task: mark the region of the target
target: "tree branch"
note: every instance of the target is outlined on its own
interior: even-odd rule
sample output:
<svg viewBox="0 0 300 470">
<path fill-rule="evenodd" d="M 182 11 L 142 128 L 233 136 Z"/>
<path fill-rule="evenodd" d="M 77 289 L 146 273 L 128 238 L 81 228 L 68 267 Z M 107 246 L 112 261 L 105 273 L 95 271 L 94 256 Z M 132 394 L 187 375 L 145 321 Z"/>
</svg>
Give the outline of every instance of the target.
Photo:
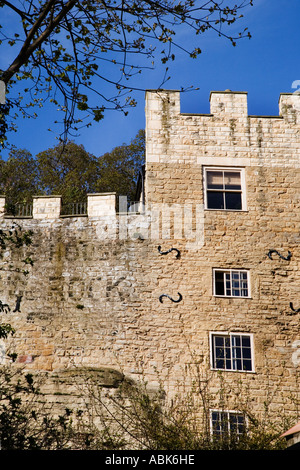
<svg viewBox="0 0 300 470">
<path fill-rule="evenodd" d="M 49 0 L 47 3 L 29 32 L 19 53 L 13 62 L 5 72 L 4 71 L 1 79 L 7 84 L 9 81 L 27 61 L 34 52 L 43 43 L 44 43 L 53 31 L 64 18 L 67 13 L 74 7 L 76 0 L 69 0 L 67 4 L 61 9 L 59 13 L 48 25 L 38 38 L 31 43 L 35 35 L 50 11 L 55 6 L 56 0 Z"/>
</svg>

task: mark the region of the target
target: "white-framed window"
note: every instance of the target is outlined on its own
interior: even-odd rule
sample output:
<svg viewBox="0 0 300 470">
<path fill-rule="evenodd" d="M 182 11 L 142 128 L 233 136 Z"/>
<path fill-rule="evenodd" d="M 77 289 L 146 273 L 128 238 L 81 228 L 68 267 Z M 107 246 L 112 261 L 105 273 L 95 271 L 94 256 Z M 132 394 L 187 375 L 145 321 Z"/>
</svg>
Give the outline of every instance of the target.
<svg viewBox="0 0 300 470">
<path fill-rule="evenodd" d="M 253 338 L 251 334 L 244 333 L 212 332 L 210 335 L 210 345 L 211 365 L 212 369 L 231 371 L 254 372 L 254 361 Z"/>
<path fill-rule="evenodd" d="M 217 410 L 210 410 L 210 423 L 211 435 L 215 438 L 222 439 L 231 435 L 238 437 L 244 434 L 246 430 L 246 422 L 245 415 L 242 413 L 237 411 Z"/>
<path fill-rule="evenodd" d="M 205 201 L 205 209 L 217 210 L 246 211 L 246 195 L 245 172 L 243 168 L 234 168 L 228 167 L 224 168 L 212 167 L 204 167 L 204 175 Z"/>
<path fill-rule="evenodd" d="M 250 278 L 248 270 L 234 269 L 222 269 L 214 268 L 213 271 L 213 288 L 214 296 L 229 297 L 250 297 Z"/>
</svg>

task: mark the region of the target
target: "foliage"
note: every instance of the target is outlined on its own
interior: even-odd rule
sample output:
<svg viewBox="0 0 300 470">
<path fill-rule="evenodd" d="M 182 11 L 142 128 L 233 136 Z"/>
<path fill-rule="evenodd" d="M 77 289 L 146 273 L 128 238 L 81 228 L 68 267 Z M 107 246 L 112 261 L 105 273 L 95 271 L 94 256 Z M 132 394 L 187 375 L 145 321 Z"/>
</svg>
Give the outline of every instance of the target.
<svg viewBox="0 0 300 470">
<path fill-rule="evenodd" d="M 145 382 L 137 384 L 124 379 L 118 388 L 109 390 L 95 382 L 89 376 L 84 377 L 85 386 L 82 390 L 86 409 L 74 411 L 66 409 L 64 413 L 56 418 L 52 407 L 46 409 L 47 403 L 39 391 L 39 384 L 33 376 L 19 369 L 1 367 L 0 372 L 0 436 L 2 449 L 17 450 L 48 450 L 70 449 L 83 450 L 157 450 L 162 451 L 195 450 L 278 450 L 286 448 L 286 443 L 280 436 L 290 423 L 278 414 L 275 421 L 268 412 L 258 418 L 249 409 L 241 408 L 248 422 L 243 433 L 238 433 L 233 429 L 219 437 L 213 436 L 206 424 L 209 420 L 210 398 L 208 394 L 200 407 L 203 397 L 194 396 L 194 392 L 183 395 L 179 395 L 168 401 L 162 387 L 153 392 Z M 231 386 L 223 384 L 228 389 L 220 390 L 219 397 L 223 410 L 228 409 L 228 403 L 223 401 L 224 395 L 229 394 Z"/>
<path fill-rule="evenodd" d="M 19 248 L 23 246 L 27 246 L 31 245 L 32 241 L 32 237 L 33 233 L 32 230 L 24 231 L 22 229 L 18 224 L 13 224 L 9 230 L 0 229 L 0 250 L 6 249 L 9 243 L 16 248 Z M 30 258 L 26 258 L 26 264 L 31 264 Z M 1 250 L 0 252 L 0 259 L 2 256 Z"/>
<path fill-rule="evenodd" d="M 97 159 L 92 155 L 86 151 L 82 145 L 78 145 L 72 142 L 68 142 L 65 144 L 60 144 L 53 148 L 43 151 L 37 155 L 37 164 L 39 171 L 39 182 L 42 192 L 49 195 L 54 194 L 61 195 L 64 202 L 66 203 L 82 201 L 88 192 L 94 192 L 95 185 L 98 176 Z"/>
<path fill-rule="evenodd" d="M 13 106 L 12 102 L 11 101 L 4 103 L 5 104 L 0 103 L 0 146 L 3 147 L 6 140 L 6 134 L 10 131 L 16 131 L 15 127 L 11 121 L 9 124 L 9 114 L 10 110 Z"/>
<path fill-rule="evenodd" d="M 12 148 L 7 161 L 0 160 L 0 193 L 5 194 L 7 203 L 10 207 L 18 202 L 21 203 L 27 203 L 32 201 L 32 195 L 40 194 L 39 175 L 39 171 L 37 162 L 27 150 L 23 149 Z"/>
<path fill-rule="evenodd" d="M 40 153 L 34 158 L 28 151 L 20 149 L 13 149 L 7 161 L 0 160 L 0 194 L 5 194 L 7 209 L 11 214 L 16 203 L 27 203 L 32 201 L 32 196 L 40 194 L 60 194 L 65 204 L 84 201 L 87 193 L 104 192 L 115 192 L 119 195 L 126 195 L 130 200 L 134 199 L 138 174 L 145 157 L 145 135 L 144 130 L 140 130 L 131 142 L 115 148 L 102 156 L 96 157 L 86 151 L 82 145 L 78 145 L 71 141 L 56 146 Z"/>
<path fill-rule="evenodd" d="M 247 428 L 243 434 L 238 434 L 233 431 L 223 434 L 221 438 L 213 437 L 209 429 L 199 426 L 202 409 L 193 407 L 189 396 L 166 403 L 164 391 L 150 392 L 146 384 L 138 385 L 124 381 L 117 391 L 107 391 L 96 384 L 87 404 L 87 409 L 74 411 L 67 409 L 62 415 L 55 417 L 53 408 L 45 403 L 39 389 L 40 384 L 34 376 L 22 370 L 3 366 L 0 370 L 0 438 L 2 450 L 59 450 L 63 449 L 90 450 L 157 450 L 162 451 L 195 450 L 278 450 L 286 448 L 286 443 L 280 436 L 288 422 L 273 421 L 269 418 L 257 419 L 251 413 L 247 413 Z"/>
<path fill-rule="evenodd" d="M 1 18 L 11 18 L 15 23 L 12 30 L 9 22 L 2 21 L 0 32 L 0 43 L 4 49 L 3 56 L 14 56 L 5 70 L 1 70 L 0 77 L 7 86 L 7 104 L 27 116 L 32 108 L 42 107 L 47 100 L 51 101 L 57 109 L 62 111 L 65 136 L 69 132 L 77 131 L 80 125 L 89 125 L 93 120 L 97 122 L 101 120 L 106 109 L 121 110 L 126 113 L 127 108 L 136 104 L 131 92 L 140 88 L 132 86 L 133 78 L 143 70 L 154 68 L 154 59 L 159 58 L 163 65 L 175 59 L 174 47 L 184 51 L 193 59 L 201 53 L 200 46 L 190 51 L 185 50 L 182 43 L 176 41 L 176 37 L 182 37 L 180 33 L 200 35 L 210 30 L 227 39 L 234 45 L 239 38 L 251 36 L 246 29 L 232 36 L 228 34 L 226 27 L 232 25 L 240 18 L 245 7 L 252 4 L 252 0 L 240 0 L 239 5 L 229 0 L 226 6 L 223 1 L 179 0 L 138 1 L 96 0 L 36 0 L 14 3 L 3 0 L 0 3 L 2 10 Z M 160 88 L 168 78 L 168 66 L 166 69 Z M 77 111 L 84 111 L 84 118 L 77 117 Z M 17 97 L 12 96 L 13 89 L 20 90 Z M 5 139 L 4 133 L 1 137 L 3 143 Z M 7 47 L 12 48 L 8 54 Z"/>
<path fill-rule="evenodd" d="M 72 426 L 72 414 L 70 410 L 66 409 L 64 414 L 56 418 L 50 415 L 48 411 L 41 404 L 38 386 L 35 382 L 33 375 L 26 373 L 19 369 L 13 371 L 10 367 L 3 367 L 0 371 L 0 438 L 1 450 L 59 450 L 64 449 L 78 445 L 78 437 Z M 80 444 L 81 448 L 84 448 L 84 440 Z"/>
<path fill-rule="evenodd" d="M 145 160 L 145 134 L 144 130 L 140 130 L 130 144 L 124 144 L 113 149 L 112 151 L 105 154 L 98 159 L 99 178 L 96 184 L 96 192 L 115 192 L 119 195 L 125 195 L 132 201 L 134 200 L 136 189 L 138 174 Z"/>
<path fill-rule="evenodd" d="M 244 415 L 247 424 L 242 433 L 233 428 L 229 431 L 223 433 L 221 437 L 212 435 L 210 424 L 210 410 L 212 405 L 216 406 L 216 396 L 212 397 L 207 391 L 203 394 L 204 389 L 208 389 L 206 379 L 203 390 L 196 389 L 187 393 L 177 395 L 168 401 L 162 386 L 156 391 L 149 389 L 146 381 L 136 384 L 125 380 L 116 392 L 106 391 L 95 383 L 90 382 L 88 388 L 89 403 L 87 411 L 92 416 L 94 421 L 98 418 L 98 425 L 93 427 L 91 445 L 97 448 L 104 448 L 109 443 L 111 449 L 124 449 L 172 451 L 181 450 L 277 450 L 285 448 L 286 444 L 280 436 L 291 422 L 282 415 L 274 417 L 270 411 L 259 417 L 252 412 L 250 406 L 246 407 L 240 402 L 236 409 Z M 228 401 L 224 401 L 224 395 L 232 395 L 232 385 L 226 384 L 221 381 L 218 396 L 218 408 L 224 410 L 228 410 Z"/>
</svg>

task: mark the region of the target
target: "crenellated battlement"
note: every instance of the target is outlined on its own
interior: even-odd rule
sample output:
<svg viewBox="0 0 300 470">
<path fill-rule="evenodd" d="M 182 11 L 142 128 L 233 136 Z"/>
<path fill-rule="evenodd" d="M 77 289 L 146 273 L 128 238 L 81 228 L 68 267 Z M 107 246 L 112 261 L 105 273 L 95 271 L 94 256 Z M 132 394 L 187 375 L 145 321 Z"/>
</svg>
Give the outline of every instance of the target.
<svg viewBox="0 0 300 470">
<path fill-rule="evenodd" d="M 210 111 L 212 116 L 222 116 L 227 115 L 234 116 L 238 118 L 246 117 L 253 118 L 258 118 L 258 117 L 266 119 L 275 118 L 283 118 L 288 119 L 291 114 L 296 114 L 300 115 L 300 93 L 281 93 L 279 99 L 279 115 L 277 116 L 264 115 L 258 116 L 248 115 L 248 92 L 234 92 L 230 90 L 226 90 L 224 91 L 212 91 L 210 94 Z"/>
<path fill-rule="evenodd" d="M 224 91 L 211 91 L 209 96 L 210 108 L 210 114 L 196 113 L 192 115 L 204 116 L 223 116 L 227 115 L 239 117 L 258 117 L 265 118 L 276 117 L 278 118 L 287 116 L 288 112 L 292 112 L 300 114 L 300 93 L 281 93 L 279 97 L 279 112 L 278 116 L 263 115 L 259 116 L 254 116 L 248 115 L 248 92 L 242 91 L 233 91 L 228 89 Z M 163 123 L 167 110 L 170 116 L 181 115 L 191 115 L 190 113 L 181 113 L 180 98 L 180 90 L 148 90 L 146 93 L 146 115 L 149 122 L 155 121 L 159 114 Z"/>
<path fill-rule="evenodd" d="M 210 111 L 212 115 L 220 115 L 229 114 L 238 118 L 248 116 L 248 109 L 247 92 L 232 92 L 231 90 L 227 90 L 223 92 L 217 91 L 212 91 L 210 94 Z"/>
<path fill-rule="evenodd" d="M 28 205 L 30 208 L 15 216 L 22 218 L 45 219 L 57 219 L 59 218 L 73 215 L 78 216 L 86 216 L 91 218 L 116 215 L 117 205 L 117 197 L 115 192 L 108 192 L 106 193 L 93 193 L 87 195 L 87 202 L 74 204 L 75 209 L 66 212 L 63 207 L 62 202 L 62 197 L 59 195 L 46 195 L 34 196 L 32 204 Z M 6 200 L 5 196 L 0 196 L 0 218 L 12 218 L 13 216 L 6 212 Z M 125 198 L 121 210 L 127 212 L 127 197 L 121 196 L 121 198 Z M 138 201 L 131 210 L 132 213 L 134 208 L 136 212 Z M 80 210 L 75 208 L 80 205 Z"/>
<path fill-rule="evenodd" d="M 210 93 L 210 114 L 181 113 L 180 106 L 180 92 L 176 90 L 163 91 L 146 91 L 146 162 L 164 164 L 184 164 L 201 165 L 206 163 L 219 164 L 231 164 L 249 166 L 300 167 L 300 94 L 292 93 L 281 93 L 279 100 L 279 114 L 275 116 L 256 116 L 248 114 L 248 97 L 246 92 L 214 91 Z"/>
</svg>

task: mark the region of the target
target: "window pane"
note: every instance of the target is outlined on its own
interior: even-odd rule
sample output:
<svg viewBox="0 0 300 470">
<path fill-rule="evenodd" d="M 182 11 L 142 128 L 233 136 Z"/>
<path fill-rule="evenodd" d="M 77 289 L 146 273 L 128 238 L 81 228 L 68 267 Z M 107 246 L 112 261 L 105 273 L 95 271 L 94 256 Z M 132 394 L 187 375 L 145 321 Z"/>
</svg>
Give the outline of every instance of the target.
<svg viewBox="0 0 300 470">
<path fill-rule="evenodd" d="M 227 359 L 226 362 L 226 370 L 231 370 L 232 368 L 232 366 L 231 359 Z"/>
<path fill-rule="evenodd" d="M 225 353 L 225 349 L 224 338 L 220 336 L 215 336 L 214 338 L 215 352 L 215 358 L 214 362 L 215 362 L 214 366 L 219 369 L 224 369 L 225 367 L 225 359 L 224 361 Z"/>
<path fill-rule="evenodd" d="M 226 192 L 225 195 L 225 203 L 226 209 L 239 210 L 243 209 L 242 208 L 242 198 L 241 193 L 237 192 L 237 193 Z"/>
<path fill-rule="evenodd" d="M 216 347 L 217 346 L 222 346 L 223 348 L 224 344 L 224 337 L 220 336 L 215 336 L 214 338 L 215 342 Z"/>
<path fill-rule="evenodd" d="M 232 336 L 232 345 L 235 347 L 237 347 L 241 345 L 241 340 L 240 336 Z"/>
<path fill-rule="evenodd" d="M 249 348 L 246 349 L 244 347 L 242 352 L 243 354 L 243 370 L 252 370 L 251 349 Z"/>
<path fill-rule="evenodd" d="M 213 434 L 216 438 L 220 439 L 227 436 L 229 432 L 239 435 L 243 434 L 245 430 L 245 420 L 244 416 L 240 413 L 229 412 L 225 412 L 213 411 L 211 414 L 212 430 Z"/>
<path fill-rule="evenodd" d="M 245 346 L 250 348 L 251 345 L 250 338 L 249 336 L 242 336 L 242 343 L 243 347 Z"/>
<path fill-rule="evenodd" d="M 212 417 L 212 423 L 213 433 L 218 432 L 219 430 L 218 421 L 219 423 L 218 414 L 217 412 L 212 412 L 211 419 Z"/>
<path fill-rule="evenodd" d="M 207 170 L 206 175 L 207 209 L 232 210 L 242 210 L 242 197 L 241 195 L 242 191 L 241 172 L 233 170 Z"/>
<path fill-rule="evenodd" d="M 251 349 L 249 348 L 243 348 L 243 358 L 246 359 L 251 359 Z"/>
<path fill-rule="evenodd" d="M 217 359 L 216 362 L 215 367 L 218 369 L 225 369 L 225 360 L 223 359 Z"/>
<path fill-rule="evenodd" d="M 241 357 L 242 357 L 240 343 L 240 336 L 233 336 L 231 337 L 232 341 L 232 350 L 233 362 L 233 366 L 232 366 L 234 370 L 241 370 L 242 366 Z"/>
<path fill-rule="evenodd" d="M 207 208 L 212 209 L 224 209 L 224 197 L 222 192 L 214 192 L 208 191 L 207 194 Z"/>
<path fill-rule="evenodd" d="M 219 369 L 231 369 L 231 354 L 230 337 L 226 336 L 214 336 L 214 352 L 215 350 L 214 367 L 215 367 Z"/>
<path fill-rule="evenodd" d="M 220 414 L 219 412 L 219 417 L 221 429 L 223 434 L 228 432 L 228 426 L 229 422 L 228 417 L 228 413 L 226 412 L 221 412 Z"/>
<path fill-rule="evenodd" d="M 207 171 L 207 188 L 210 189 L 222 189 L 224 188 L 223 183 L 223 172 L 221 171 Z"/>
<path fill-rule="evenodd" d="M 216 436 L 221 437 L 226 431 L 227 433 L 228 424 L 228 420 L 227 416 L 224 416 L 224 413 L 217 412 L 213 412 L 212 415 L 212 424 L 213 434 Z"/>
<path fill-rule="evenodd" d="M 241 337 L 242 343 L 242 350 L 243 362 L 242 369 L 245 370 L 252 370 L 251 350 L 251 346 L 250 337 L 248 336 L 243 336 Z"/>
<path fill-rule="evenodd" d="M 251 371 L 252 369 L 251 341 L 249 336 L 237 335 L 232 335 L 216 336 L 213 337 L 213 351 L 214 353 L 213 364 L 215 368 L 228 370 Z"/>
<path fill-rule="evenodd" d="M 223 295 L 225 294 L 224 289 L 224 273 L 219 271 L 216 271 L 215 274 L 215 291 L 216 295 Z"/>
<path fill-rule="evenodd" d="M 228 171 L 224 172 L 224 179 L 225 189 L 232 190 L 241 190 L 241 183 L 240 172 L 226 172 Z"/>
<path fill-rule="evenodd" d="M 224 347 L 220 348 L 221 347 L 217 347 L 216 350 L 216 362 L 215 366 L 219 369 L 219 368 L 224 369 L 225 367 L 224 351 Z"/>
<path fill-rule="evenodd" d="M 240 297 L 241 296 L 240 291 L 239 289 L 233 289 L 232 292 L 232 296 Z"/>
<path fill-rule="evenodd" d="M 251 360 L 245 360 L 244 358 L 243 362 L 243 366 L 241 370 L 247 371 L 251 371 L 252 369 L 252 365 Z"/>
<path fill-rule="evenodd" d="M 230 413 L 230 431 L 235 433 L 238 434 L 243 434 L 244 430 L 244 416 L 240 414 L 236 413 Z"/>
<path fill-rule="evenodd" d="M 242 367 L 242 363 L 241 359 L 234 359 L 233 362 L 233 369 L 236 370 L 245 370 Z"/>
<path fill-rule="evenodd" d="M 246 272 L 234 271 L 227 272 L 225 271 L 215 271 L 215 295 L 222 295 L 238 297 L 248 297 L 249 293 L 248 288 L 248 280 Z"/>
</svg>

